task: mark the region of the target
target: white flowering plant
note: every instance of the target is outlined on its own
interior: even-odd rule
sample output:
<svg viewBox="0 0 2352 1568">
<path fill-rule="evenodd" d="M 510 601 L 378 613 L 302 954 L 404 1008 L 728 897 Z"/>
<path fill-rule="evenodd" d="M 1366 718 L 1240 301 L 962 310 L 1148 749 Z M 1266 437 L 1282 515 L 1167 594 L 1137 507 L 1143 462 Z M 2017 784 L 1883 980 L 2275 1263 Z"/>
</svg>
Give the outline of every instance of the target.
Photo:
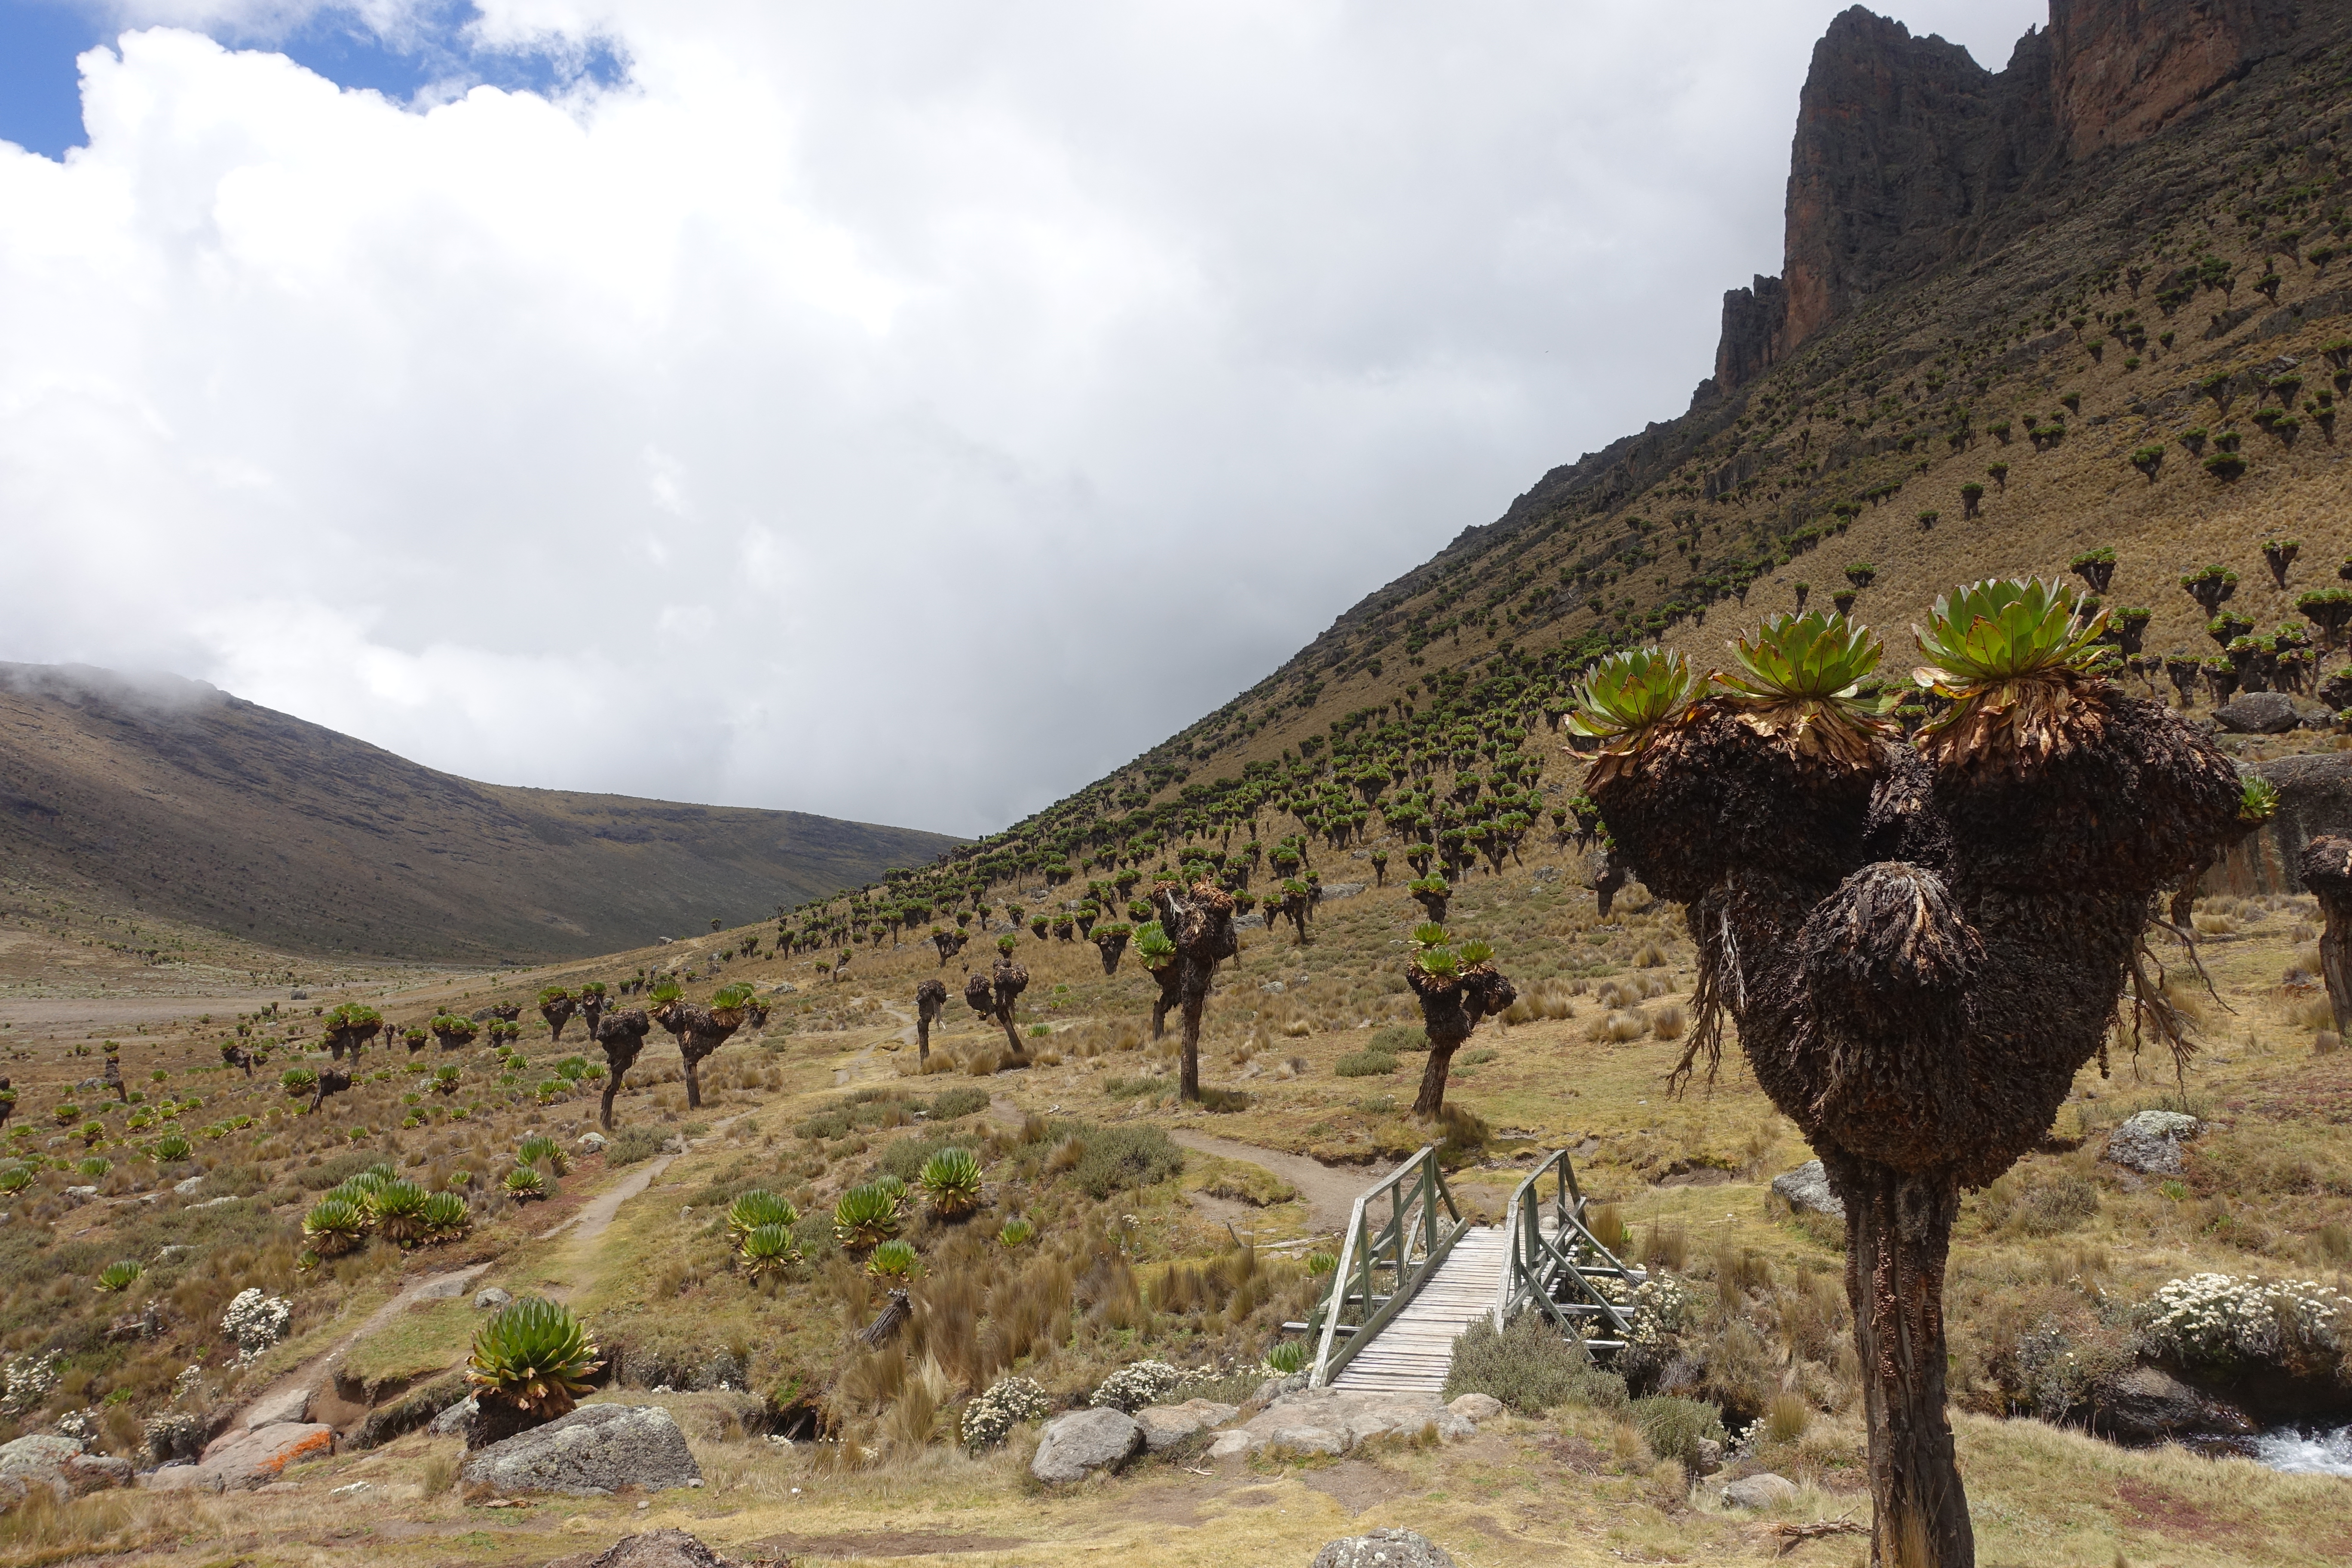
<svg viewBox="0 0 2352 1568">
<path fill-rule="evenodd" d="M 0 1415 L 14 1417 L 24 1414 L 40 1405 L 56 1387 L 60 1378 L 57 1367 L 59 1353 L 53 1352 L 40 1356 L 13 1355 L 0 1363 Z"/>
<path fill-rule="evenodd" d="M 1622 1314 L 1630 1324 L 1630 1345 L 1651 1348 L 1664 1346 L 1678 1338 L 1692 1322 L 1696 1302 L 1690 1289 L 1672 1274 L 1654 1270 L 1641 1285 L 1630 1287 L 1611 1275 L 1593 1276 L 1593 1284 Z"/>
<path fill-rule="evenodd" d="M 1089 1398 L 1093 1406 L 1115 1408 L 1126 1413 L 1163 1403 L 1192 1380 L 1192 1374 L 1164 1362 L 1142 1361 L 1121 1367 L 1106 1378 Z"/>
<path fill-rule="evenodd" d="M 2158 1289 L 2141 1310 L 2141 1338 L 2151 1352 L 2183 1363 L 2221 1366 L 2259 1362 L 2294 1371 L 2332 1363 L 2344 1352 L 2344 1329 L 2352 1320 L 2352 1300 L 2328 1287 L 2311 1280 L 2266 1282 L 2253 1278 L 2209 1273 L 2171 1280 Z"/>
<path fill-rule="evenodd" d="M 1033 1380 L 1021 1377 L 1002 1378 L 966 1405 L 961 1416 L 960 1428 L 962 1444 L 972 1453 L 1003 1443 L 1015 1426 L 1024 1421 L 1040 1419 L 1050 1412 L 1050 1401 L 1042 1387 Z"/>
<path fill-rule="evenodd" d="M 268 1297 L 258 1288 L 247 1288 L 232 1299 L 220 1323 L 221 1330 L 238 1346 L 238 1365 L 247 1364 L 286 1338 L 290 1324 L 291 1304 L 288 1299 Z"/>
</svg>

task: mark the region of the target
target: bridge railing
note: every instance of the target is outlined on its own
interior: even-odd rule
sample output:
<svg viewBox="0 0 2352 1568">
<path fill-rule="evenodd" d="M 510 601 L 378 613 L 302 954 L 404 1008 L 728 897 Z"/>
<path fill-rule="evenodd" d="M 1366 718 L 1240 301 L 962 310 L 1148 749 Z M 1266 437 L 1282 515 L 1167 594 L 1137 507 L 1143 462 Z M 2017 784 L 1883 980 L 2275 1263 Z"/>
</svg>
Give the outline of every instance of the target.
<svg viewBox="0 0 2352 1568">
<path fill-rule="evenodd" d="M 1625 1295 L 1646 1279 L 1646 1271 L 1622 1264 L 1587 1226 L 1587 1200 L 1577 1182 L 1568 1152 L 1562 1149 L 1532 1170 L 1515 1191 L 1508 1212 L 1509 1254 L 1492 1315 L 1498 1331 L 1518 1311 L 1531 1308 L 1542 1311 L 1561 1331 L 1582 1338 L 1594 1352 L 1622 1350 L 1631 1331 L 1630 1320 L 1598 1281 L 1610 1279 Z"/>
<path fill-rule="evenodd" d="M 1317 1346 L 1308 1386 L 1324 1387 L 1399 1312 L 1439 1266 L 1468 1227 L 1437 1163 L 1435 1144 L 1425 1146 L 1356 1198 L 1328 1292 L 1308 1322 Z"/>
</svg>

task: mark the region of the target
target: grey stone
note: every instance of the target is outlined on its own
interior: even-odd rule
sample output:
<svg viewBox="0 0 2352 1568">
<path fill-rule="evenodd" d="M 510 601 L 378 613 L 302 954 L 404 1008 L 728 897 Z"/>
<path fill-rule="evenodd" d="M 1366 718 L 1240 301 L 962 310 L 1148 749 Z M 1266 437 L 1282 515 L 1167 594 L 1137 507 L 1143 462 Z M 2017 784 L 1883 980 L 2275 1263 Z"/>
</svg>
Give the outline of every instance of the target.
<svg viewBox="0 0 2352 1568">
<path fill-rule="evenodd" d="M 2090 1428 L 2098 1434 L 2128 1444 L 2158 1444 L 2189 1437 L 2248 1437 L 2257 1434 L 2259 1425 L 2243 1411 L 2199 1392 L 2157 1367 L 2137 1366 L 2095 1381 L 2087 1394 Z"/>
<path fill-rule="evenodd" d="M 1096 1408 L 1069 1413 L 1047 1423 L 1031 1465 L 1032 1474 L 1048 1483 L 1071 1483 L 1099 1468 L 1117 1468 L 1144 1447 L 1144 1432 L 1135 1420 L 1116 1409 Z"/>
<path fill-rule="evenodd" d="M 1202 1430 L 1222 1426 L 1238 1414 L 1238 1407 L 1199 1398 L 1171 1406 L 1151 1406 L 1136 1412 L 1133 1418 L 1143 1434 L 1147 1448 L 1153 1453 L 1161 1452 Z"/>
<path fill-rule="evenodd" d="M 1491 1419 L 1501 1415 L 1505 1407 L 1500 1401 L 1486 1394 L 1474 1392 L 1464 1394 L 1448 1403 L 1447 1407 L 1454 1415 L 1475 1422 Z"/>
<path fill-rule="evenodd" d="M 601 1132 L 591 1131 L 583 1135 L 577 1142 L 579 1147 L 590 1152 L 602 1152 L 607 1145 L 607 1140 Z"/>
<path fill-rule="evenodd" d="M 419 1286 L 414 1293 L 413 1300 L 454 1300 L 465 1294 L 467 1281 L 462 1275 L 455 1274 L 428 1281 Z"/>
<path fill-rule="evenodd" d="M 1771 1184 L 1771 1192 L 1798 1212 L 1820 1214 L 1843 1221 L 1846 1215 L 1843 1203 L 1829 1184 L 1822 1162 L 1815 1159 L 1775 1178 Z"/>
<path fill-rule="evenodd" d="M 667 1410 L 658 1407 L 591 1404 L 542 1426 L 478 1448 L 467 1458 L 460 1475 L 468 1485 L 482 1486 L 499 1493 L 552 1492 L 576 1496 L 608 1495 L 627 1485 L 656 1490 L 699 1482 L 700 1473 L 685 1437 Z"/>
<path fill-rule="evenodd" d="M 1325 1544 L 1313 1560 L 1311 1568 L 1458 1568 L 1454 1559 L 1444 1550 L 1415 1531 L 1383 1527 L 1364 1535 L 1337 1539 Z"/>
<path fill-rule="evenodd" d="M 624 1537 L 601 1554 L 580 1562 L 579 1568 L 738 1568 L 734 1560 L 722 1557 L 693 1535 L 672 1528 Z"/>
<path fill-rule="evenodd" d="M 199 1465 L 218 1474 L 227 1489 L 251 1489 L 280 1480 L 286 1467 L 304 1459 L 327 1457 L 333 1451 L 334 1431 L 326 1425 L 304 1422 L 279 1422 L 224 1435 L 206 1448 Z"/>
<path fill-rule="evenodd" d="M 2213 711 L 2212 717 L 2218 727 L 2231 733 L 2275 734 L 2294 730 L 2302 721 L 2291 699 L 2284 693 L 2271 691 L 2242 694 Z"/>
<path fill-rule="evenodd" d="M 477 1400 L 469 1396 L 447 1406 L 429 1423 L 428 1431 L 435 1436 L 463 1436 L 467 1425 L 478 1412 Z"/>
<path fill-rule="evenodd" d="M 30 1489 L 47 1488 L 60 1503 L 73 1495 L 63 1468 L 83 1455 L 83 1445 L 78 1440 L 55 1435 L 34 1434 L 0 1445 L 0 1504 L 12 1505 L 21 1502 Z"/>
<path fill-rule="evenodd" d="M 146 1489 L 163 1491 L 187 1490 L 206 1493 L 219 1493 L 225 1489 L 225 1483 L 219 1472 L 196 1464 L 178 1464 L 163 1467 L 140 1476 L 136 1484 Z"/>
<path fill-rule="evenodd" d="M 175 1194 L 185 1197 L 194 1194 L 203 1185 L 205 1178 L 202 1174 L 189 1177 L 173 1184 L 173 1190 Z"/>
<path fill-rule="evenodd" d="M 63 1194 L 77 1205 L 97 1198 L 99 1189 L 94 1185 L 79 1185 L 65 1187 Z"/>
<path fill-rule="evenodd" d="M 1264 929 L 1266 923 L 1263 914 L 1255 910 L 1236 916 L 1233 923 L 1235 929 Z"/>
<path fill-rule="evenodd" d="M 1384 1436 L 1410 1437 L 1432 1428 L 1440 1438 L 1464 1438 L 1475 1433 L 1475 1422 L 1451 1410 L 1433 1394 L 1390 1394 L 1325 1387 L 1282 1393 L 1241 1428 L 1251 1436 L 1254 1447 L 1277 1443 L 1311 1451 L 1342 1453 L 1370 1438 Z M 1338 1446 L 1323 1447 L 1326 1438 Z"/>
<path fill-rule="evenodd" d="M 1351 898 L 1364 891 L 1367 884 L 1360 882 L 1332 882 L 1322 885 L 1322 896 L 1328 900 L 1337 900 Z"/>
<path fill-rule="evenodd" d="M 1554 879 L 1560 874 L 1558 866 L 1545 865 L 1535 868 L 1531 874 L 1533 879 L 1539 882 Z"/>
<path fill-rule="evenodd" d="M 1723 1444 L 1717 1439 L 1701 1438 L 1696 1441 L 1690 1466 L 1701 1476 L 1710 1476 L 1723 1469 Z"/>
<path fill-rule="evenodd" d="M 1729 1483 L 1723 1488 L 1723 1500 L 1730 1506 L 1746 1509 L 1760 1509 L 1771 1507 L 1795 1498 L 1800 1489 L 1786 1479 L 1772 1473 L 1763 1473 Z"/>
<path fill-rule="evenodd" d="M 472 1302 L 477 1310 L 493 1310 L 509 1305 L 513 1299 L 509 1292 L 497 1287 L 489 1287 L 477 1292 Z"/>
<path fill-rule="evenodd" d="M 2139 1111 L 2121 1123 L 2110 1133 L 2102 1158 L 2108 1162 L 2146 1174 L 2178 1175 L 2183 1169 L 2181 1142 L 2195 1139 L 2202 1126 L 2194 1116 L 2154 1110 Z"/>
<path fill-rule="evenodd" d="M 1318 1454 L 1336 1456 L 1345 1453 L 1349 1446 L 1346 1431 L 1317 1426 L 1290 1426 L 1278 1428 L 1267 1434 L 1267 1446 L 1294 1454 Z"/>
<path fill-rule="evenodd" d="M 305 1422 L 314 1391 L 307 1385 L 295 1385 L 266 1393 L 247 1409 L 241 1430 L 249 1431 L 274 1425 Z"/>
<path fill-rule="evenodd" d="M 1213 1459 L 1222 1461 L 1242 1457 L 1253 1451 L 1252 1435 L 1244 1431 L 1231 1431 L 1218 1434 L 1210 1446 L 1207 1456 Z"/>
<path fill-rule="evenodd" d="M 130 1487 L 134 1479 L 134 1468 L 131 1459 L 110 1455 L 83 1454 L 68 1460 L 61 1468 L 72 1496 L 80 1496 L 98 1490 Z"/>
<path fill-rule="evenodd" d="M 1264 993 L 1271 994 L 1283 994 L 1286 989 L 1286 984 L 1278 980 L 1268 980 L 1261 984 L 1260 990 Z"/>
</svg>

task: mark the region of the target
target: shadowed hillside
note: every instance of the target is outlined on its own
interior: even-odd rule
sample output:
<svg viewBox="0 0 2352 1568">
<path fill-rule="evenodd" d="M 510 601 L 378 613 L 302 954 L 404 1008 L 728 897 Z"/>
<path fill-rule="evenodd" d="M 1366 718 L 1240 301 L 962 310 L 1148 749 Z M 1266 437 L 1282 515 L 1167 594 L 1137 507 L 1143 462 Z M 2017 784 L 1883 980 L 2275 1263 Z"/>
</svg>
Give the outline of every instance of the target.
<svg viewBox="0 0 2352 1568">
<path fill-rule="evenodd" d="M 14 877 L 216 928 L 293 951 L 484 961 L 542 959 L 616 951 L 704 927 L 714 917 L 737 924 L 783 904 L 877 879 L 887 866 L 923 864 L 959 841 L 943 836 L 781 811 L 712 806 L 479 784 L 423 767 L 365 743 L 196 683 L 162 678 L 133 681 L 89 668 L 0 665 L 0 848 Z"/>
</svg>

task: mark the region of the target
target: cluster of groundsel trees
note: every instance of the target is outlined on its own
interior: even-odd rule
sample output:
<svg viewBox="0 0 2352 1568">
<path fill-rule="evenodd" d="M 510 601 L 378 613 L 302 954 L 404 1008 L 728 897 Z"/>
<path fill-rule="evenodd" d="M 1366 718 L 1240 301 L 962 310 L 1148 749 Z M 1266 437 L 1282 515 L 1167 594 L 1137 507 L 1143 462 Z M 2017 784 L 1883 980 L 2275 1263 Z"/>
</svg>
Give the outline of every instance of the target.
<svg viewBox="0 0 2352 1568">
<path fill-rule="evenodd" d="M 1654 891 L 1683 904 L 1698 954 L 1698 1024 L 1677 1079 L 1715 1061 L 1727 1010 L 1761 1086 L 1817 1151 L 1848 1215 L 1847 1286 L 1864 1372 L 1877 1562 L 1943 1568 L 1973 1563 L 1972 1537 L 1945 1405 L 1944 1270 L 1960 1190 L 1990 1183 L 2045 1134 L 2081 1067 L 2104 1056 L 2110 1030 L 2154 1030 L 2186 1049 L 2145 941 L 2157 897 L 2245 828 L 2251 797 L 2226 756 L 2167 710 L 2112 685 L 2103 616 L 2081 616 L 2072 590 L 2046 582 L 1985 582 L 1939 599 L 1916 641 L 1926 662 L 1915 679 L 1939 710 L 1907 741 L 1888 719 L 1894 694 L 1864 695 L 1883 652 L 1877 637 L 1837 614 L 1776 618 L 1734 647 L 1737 666 L 1701 687 L 1680 655 L 1651 648 L 1610 657 L 1586 680 L 1575 728 L 1605 742 L 1586 786 L 1623 856 Z"/>
</svg>

